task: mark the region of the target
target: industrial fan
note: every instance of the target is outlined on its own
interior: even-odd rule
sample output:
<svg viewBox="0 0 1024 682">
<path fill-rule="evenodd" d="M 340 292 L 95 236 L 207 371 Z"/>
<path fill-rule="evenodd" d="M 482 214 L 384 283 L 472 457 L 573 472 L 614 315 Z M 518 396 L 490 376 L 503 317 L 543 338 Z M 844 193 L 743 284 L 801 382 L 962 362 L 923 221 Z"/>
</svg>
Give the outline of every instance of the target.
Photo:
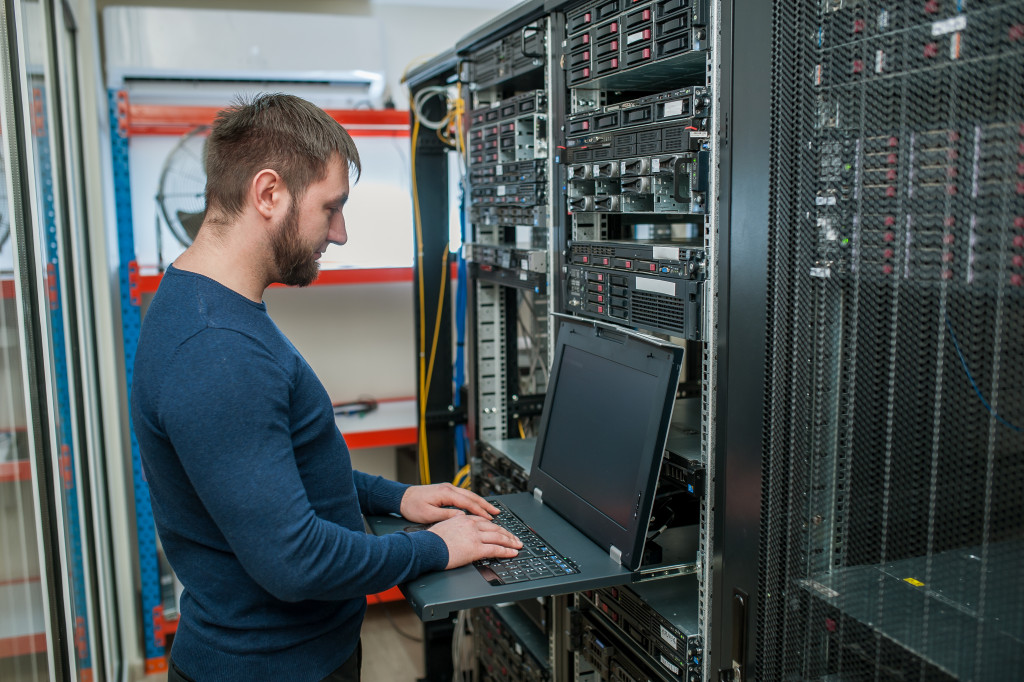
<svg viewBox="0 0 1024 682">
<path fill-rule="evenodd" d="M 182 137 L 167 156 L 160 174 L 158 191 L 156 198 L 162 216 L 171 232 L 182 246 L 187 247 L 193 242 L 202 224 L 205 213 L 205 189 L 206 181 L 205 158 L 205 142 L 211 126 L 203 125 L 191 130 Z"/>
</svg>

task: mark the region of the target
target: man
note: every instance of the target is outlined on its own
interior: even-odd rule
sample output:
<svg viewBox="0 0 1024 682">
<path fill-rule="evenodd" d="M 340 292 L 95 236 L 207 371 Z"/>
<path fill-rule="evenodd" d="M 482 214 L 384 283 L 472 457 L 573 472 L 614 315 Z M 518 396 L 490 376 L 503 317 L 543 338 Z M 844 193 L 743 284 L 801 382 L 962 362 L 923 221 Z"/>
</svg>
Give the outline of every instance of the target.
<svg viewBox="0 0 1024 682">
<path fill-rule="evenodd" d="M 481 558 L 516 556 L 519 540 L 488 521 L 497 510 L 477 495 L 447 484 L 409 487 L 353 471 L 347 447 L 336 426 L 330 398 L 310 367 L 270 319 L 261 295 L 272 282 L 308 286 L 318 274 L 318 259 L 330 243 L 344 244 L 347 237 L 342 211 L 348 196 L 350 171 L 359 172 L 359 156 L 348 133 L 320 109 L 294 96 L 264 95 L 219 112 L 207 144 L 207 211 L 195 242 L 168 269 L 146 314 L 136 354 L 131 411 L 151 495 L 157 529 L 169 562 L 184 586 L 179 624 L 171 655 L 170 681 L 359 680 L 359 631 L 366 606 L 365 597 L 429 571 L 460 566 Z M 428 531 L 377 538 L 364 533 L 361 513 L 399 512 L 414 523 L 436 523 Z"/>
</svg>

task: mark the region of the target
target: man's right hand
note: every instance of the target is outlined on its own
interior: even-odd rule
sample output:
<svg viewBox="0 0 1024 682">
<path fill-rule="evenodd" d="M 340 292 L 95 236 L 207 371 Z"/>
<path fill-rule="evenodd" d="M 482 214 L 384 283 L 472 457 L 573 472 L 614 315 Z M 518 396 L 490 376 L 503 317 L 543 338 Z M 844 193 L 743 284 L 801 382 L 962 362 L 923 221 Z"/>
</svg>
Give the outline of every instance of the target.
<svg viewBox="0 0 1024 682">
<path fill-rule="evenodd" d="M 440 536 L 448 547 L 449 559 L 446 569 L 456 568 L 484 558 L 514 558 L 522 546 L 521 541 L 510 532 L 478 516 L 466 514 L 459 515 L 435 524 L 427 530 Z"/>
</svg>

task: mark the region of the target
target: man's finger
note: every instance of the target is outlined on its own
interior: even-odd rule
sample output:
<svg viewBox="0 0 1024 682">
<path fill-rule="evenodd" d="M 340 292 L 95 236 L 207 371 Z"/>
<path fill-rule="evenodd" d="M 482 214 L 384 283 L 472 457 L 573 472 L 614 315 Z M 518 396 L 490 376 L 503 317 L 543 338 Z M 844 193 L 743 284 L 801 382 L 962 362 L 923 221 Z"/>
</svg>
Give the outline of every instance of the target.
<svg viewBox="0 0 1024 682">
<path fill-rule="evenodd" d="M 461 498 L 459 504 L 472 513 L 490 519 L 494 515 L 499 513 L 499 510 L 477 494 L 462 489 L 458 489 Z"/>
</svg>

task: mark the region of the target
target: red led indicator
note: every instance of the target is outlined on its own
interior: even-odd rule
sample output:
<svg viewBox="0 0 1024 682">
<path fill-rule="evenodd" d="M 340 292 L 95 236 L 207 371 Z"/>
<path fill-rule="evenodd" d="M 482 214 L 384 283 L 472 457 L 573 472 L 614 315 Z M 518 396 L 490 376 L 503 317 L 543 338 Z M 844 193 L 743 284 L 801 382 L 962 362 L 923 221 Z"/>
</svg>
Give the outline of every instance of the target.
<svg viewBox="0 0 1024 682">
<path fill-rule="evenodd" d="M 864 31 L 865 27 L 865 23 L 863 19 L 856 19 L 853 23 L 853 33 L 860 33 Z"/>
<path fill-rule="evenodd" d="M 617 22 L 613 22 L 610 26 L 610 32 L 613 33 L 617 32 L 618 28 L 618 26 Z"/>
<path fill-rule="evenodd" d="M 895 236 L 893 232 L 892 231 L 888 231 L 884 233 L 883 238 L 885 242 L 893 242 L 895 238 Z"/>
<path fill-rule="evenodd" d="M 886 259 L 890 259 L 894 257 L 894 250 L 890 248 L 886 248 L 883 253 L 883 254 Z"/>
<path fill-rule="evenodd" d="M 860 60 L 854 60 L 853 63 L 852 70 L 854 74 L 861 73 L 864 69 L 864 62 Z"/>
<path fill-rule="evenodd" d="M 582 258 L 582 262 L 584 263 L 588 263 L 589 261 L 589 256 L 584 255 Z"/>
<path fill-rule="evenodd" d="M 893 273 L 893 266 L 889 264 L 885 264 L 882 268 L 883 273 L 888 275 Z"/>
<path fill-rule="evenodd" d="M 625 267 L 628 268 L 632 268 L 632 262 L 628 260 L 625 263 Z"/>
<path fill-rule="evenodd" d="M 932 14 L 939 12 L 939 4 L 937 0 L 929 0 L 925 3 L 924 8 L 925 12 Z"/>
<path fill-rule="evenodd" d="M 643 51 L 643 58 L 645 59 L 650 58 L 651 54 L 651 52 L 649 48 L 645 48 Z"/>
<path fill-rule="evenodd" d="M 618 64 L 618 59 L 614 57 L 611 61 L 611 68 L 617 68 Z"/>
<path fill-rule="evenodd" d="M 947 263 L 952 262 L 953 258 L 954 257 L 952 253 L 947 252 L 943 254 L 942 255 L 942 261 Z"/>
<path fill-rule="evenodd" d="M 950 234 L 947 234 L 943 236 L 943 243 L 949 245 L 953 244 L 955 239 L 954 235 Z"/>
<path fill-rule="evenodd" d="M 891 165 L 897 163 L 897 155 L 895 154 L 889 154 L 887 157 L 887 163 Z"/>
<path fill-rule="evenodd" d="M 1014 220 L 1014 226 L 1019 229 L 1024 229 L 1024 216 L 1017 216 Z"/>
<path fill-rule="evenodd" d="M 889 197 L 895 197 L 896 195 L 896 188 L 891 186 L 890 186 L 886 188 L 886 196 Z"/>
<path fill-rule="evenodd" d="M 585 44 L 589 44 L 589 34 L 584 34 L 582 37 L 582 43 Z"/>
<path fill-rule="evenodd" d="M 896 171 L 895 169 L 891 169 L 887 171 L 886 176 L 887 180 L 892 180 L 896 179 Z"/>
<path fill-rule="evenodd" d="M 1013 241 L 1014 246 L 1018 248 L 1024 248 L 1024 235 L 1017 235 Z"/>
<path fill-rule="evenodd" d="M 1024 267 L 1024 256 L 1020 255 L 1015 255 L 1012 260 L 1014 266 L 1019 268 L 1020 267 Z"/>
<path fill-rule="evenodd" d="M 1024 282 L 1024 278 L 1019 274 L 1014 274 L 1010 276 L 1010 281 L 1013 286 L 1021 286 Z"/>
<path fill-rule="evenodd" d="M 604 311 L 604 307 L 603 305 L 599 305 L 598 308 L 598 313 L 602 313 L 602 315 Z"/>
<path fill-rule="evenodd" d="M 642 15 L 642 19 L 647 20 L 651 18 L 651 13 L 649 9 L 644 9 Z"/>
<path fill-rule="evenodd" d="M 943 269 L 942 272 L 942 279 L 947 280 L 948 280 L 952 279 L 952 275 L 953 275 L 952 271 L 949 269 Z"/>
<path fill-rule="evenodd" d="M 613 40 L 610 44 L 610 49 L 614 50 L 618 49 L 618 44 L 617 40 Z"/>
<path fill-rule="evenodd" d="M 925 45 L 923 49 L 923 54 L 925 58 L 935 58 L 938 54 L 938 47 L 937 43 L 931 42 Z"/>
<path fill-rule="evenodd" d="M 597 291 L 599 292 L 603 292 L 604 290 L 604 289 L 603 285 L 597 285 Z"/>
<path fill-rule="evenodd" d="M 589 51 L 584 51 L 583 54 L 583 59 L 590 59 L 590 55 Z"/>
<path fill-rule="evenodd" d="M 944 223 L 945 227 L 952 227 L 955 223 L 955 217 L 953 216 L 948 216 L 944 218 Z"/>
<path fill-rule="evenodd" d="M 1009 29 L 1008 37 L 1011 42 L 1016 42 L 1016 41 L 1024 39 L 1024 24 L 1016 24 Z"/>
<path fill-rule="evenodd" d="M 603 303 L 604 299 L 603 295 L 598 295 L 597 299 L 599 303 Z"/>
<path fill-rule="evenodd" d="M 891 136 L 888 140 L 888 146 L 890 147 L 894 147 L 898 146 L 898 138 L 894 136 Z"/>
<path fill-rule="evenodd" d="M 598 276 L 598 281 L 604 282 L 604 275 L 603 273 L 599 273 Z"/>
</svg>

